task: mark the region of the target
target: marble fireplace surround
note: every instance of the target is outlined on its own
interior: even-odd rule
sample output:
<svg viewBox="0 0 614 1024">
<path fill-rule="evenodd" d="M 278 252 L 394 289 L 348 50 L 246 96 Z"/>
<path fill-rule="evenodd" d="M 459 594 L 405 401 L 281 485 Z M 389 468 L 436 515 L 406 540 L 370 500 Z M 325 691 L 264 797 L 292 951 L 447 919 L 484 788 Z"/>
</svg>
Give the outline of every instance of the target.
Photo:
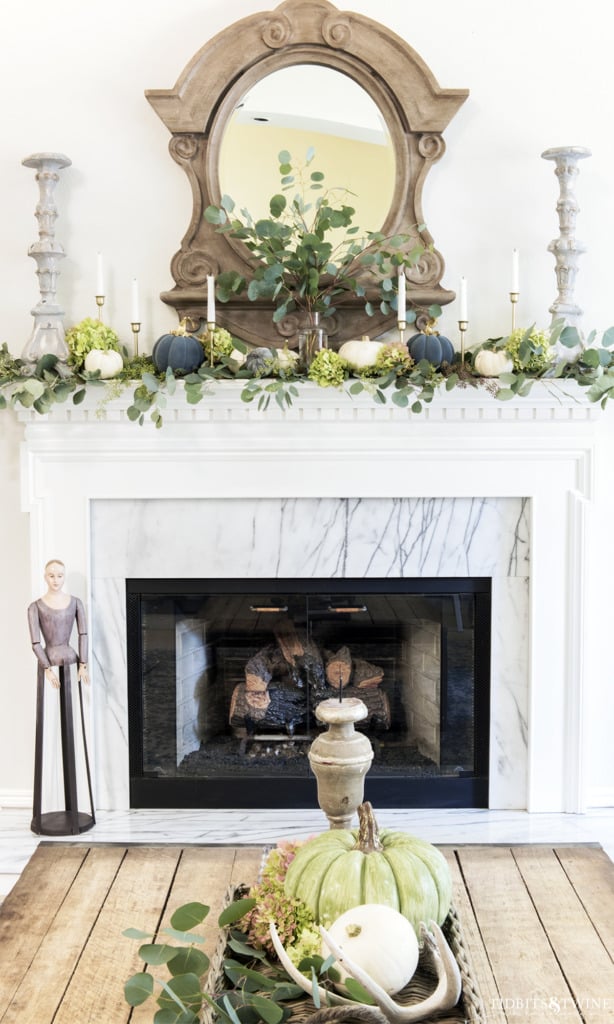
<svg viewBox="0 0 614 1024">
<path fill-rule="evenodd" d="M 22 412 L 26 425 L 22 462 L 23 505 L 31 515 L 32 593 L 36 593 L 41 566 L 53 554 L 67 562 L 69 587 L 89 604 L 92 642 L 92 700 L 96 802 L 101 809 L 129 807 L 125 602 L 125 578 L 491 576 L 493 591 L 489 807 L 552 811 L 584 810 L 586 665 L 583 620 L 587 571 L 587 512 L 591 503 L 595 408 L 582 402 L 571 384 L 562 392 L 536 387 L 531 398 L 498 404 L 487 394 L 457 391 L 438 398 L 424 414 L 375 405 L 367 395 L 355 399 L 306 385 L 291 409 L 260 411 L 239 401 L 239 387 L 229 381 L 194 409 L 177 396 L 170 401 L 162 431 L 127 421 L 128 395 L 107 404 L 102 419 L 93 397 L 77 408 L 59 407 L 45 418 Z"/>
</svg>

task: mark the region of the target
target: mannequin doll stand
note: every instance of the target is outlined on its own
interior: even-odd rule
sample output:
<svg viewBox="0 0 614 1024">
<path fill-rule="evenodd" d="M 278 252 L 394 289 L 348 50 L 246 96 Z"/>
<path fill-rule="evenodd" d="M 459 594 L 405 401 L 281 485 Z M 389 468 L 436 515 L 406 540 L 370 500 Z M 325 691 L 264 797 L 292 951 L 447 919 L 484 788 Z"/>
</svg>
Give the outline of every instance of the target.
<svg viewBox="0 0 614 1024">
<path fill-rule="evenodd" d="M 44 746 L 45 671 L 42 665 L 38 665 L 33 811 L 31 830 L 38 835 L 60 836 L 80 834 L 90 829 L 95 823 L 95 816 L 87 745 L 81 679 L 77 682 L 78 692 L 79 714 L 90 808 L 88 812 L 78 810 L 77 779 L 75 748 L 75 728 L 70 663 L 66 662 L 58 667 L 60 683 L 59 700 L 64 800 L 64 809 L 42 813 L 43 756 Z"/>
</svg>

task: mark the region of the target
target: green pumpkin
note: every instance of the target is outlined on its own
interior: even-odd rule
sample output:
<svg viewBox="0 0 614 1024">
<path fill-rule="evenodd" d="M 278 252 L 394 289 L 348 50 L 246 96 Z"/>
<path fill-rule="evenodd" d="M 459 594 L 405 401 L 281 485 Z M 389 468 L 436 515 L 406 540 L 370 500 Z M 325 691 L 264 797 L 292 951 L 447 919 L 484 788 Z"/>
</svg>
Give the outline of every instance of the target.
<svg viewBox="0 0 614 1024">
<path fill-rule="evenodd" d="M 376 903 L 392 907 L 408 919 L 419 935 L 420 922 L 433 920 L 442 925 L 450 909 L 452 889 L 451 875 L 445 858 L 437 848 L 425 841 L 400 831 L 378 830 L 370 803 L 364 803 L 358 808 L 359 828 L 354 830 L 332 829 L 309 840 L 299 848 L 287 871 L 285 882 L 286 895 L 300 898 L 313 913 L 317 922 L 327 927 L 347 910 L 359 905 Z"/>
<path fill-rule="evenodd" d="M 414 335 L 408 342 L 408 351 L 417 364 L 424 358 L 435 367 L 441 366 L 442 361 L 451 364 L 454 358 L 454 347 L 449 339 L 434 332 L 430 332 L 428 328 L 425 332 Z"/>
<path fill-rule="evenodd" d="M 163 335 L 154 344 L 152 352 L 152 359 L 156 368 L 160 372 L 165 372 L 169 366 L 175 373 L 191 373 L 203 363 L 205 355 L 204 349 L 199 339 L 188 333 L 183 322 L 176 330 Z"/>
</svg>

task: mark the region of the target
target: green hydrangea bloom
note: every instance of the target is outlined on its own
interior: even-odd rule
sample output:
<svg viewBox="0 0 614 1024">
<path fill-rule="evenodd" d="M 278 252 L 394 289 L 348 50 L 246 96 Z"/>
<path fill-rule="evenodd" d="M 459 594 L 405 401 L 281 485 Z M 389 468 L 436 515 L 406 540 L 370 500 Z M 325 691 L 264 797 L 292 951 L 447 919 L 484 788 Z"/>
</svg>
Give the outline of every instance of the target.
<svg viewBox="0 0 614 1024">
<path fill-rule="evenodd" d="M 302 960 L 316 956 L 321 954 L 322 941 L 319 933 L 315 927 L 304 927 L 300 932 L 296 941 L 285 949 L 289 957 L 293 964 L 298 967 Z"/>
<path fill-rule="evenodd" d="M 535 374 L 544 370 L 552 360 L 553 354 L 549 339 L 545 332 L 532 329 L 528 331 L 519 327 L 511 333 L 505 345 L 505 349 L 512 360 L 514 371 Z"/>
<path fill-rule="evenodd" d="M 211 333 L 207 331 L 198 337 L 205 350 L 207 360 L 211 361 L 215 364 L 230 356 L 234 348 L 234 343 L 232 335 L 226 329 L 219 327 L 215 327 Z"/>
<path fill-rule="evenodd" d="M 414 366 L 414 361 L 409 352 L 406 345 L 400 342 L 393 342 L 383 346 L 379 351 L 373 366 L 367 367 L 360 371 L 360 376 L 377 377 L 393 371 L 399 376 L 409 371 Z"/>
<path fill-rule="evenodd" d="M 88 353 L 94 349 L 121 351 L 117 332 L 100 321 L 89 318 L 85 318 L 66 332 L 66 342 L 69 349 L 69 363 L 78 369 L 82 366 Z"/>
<path fill-rule="evenodd" d="M 327 349 L 322 349 L 316 355 L 309 366 L 308 379 L 323 387 L 339 387 L 346 378 L 348 370 L 347 363 L 337 352 Z"/>
</svg>

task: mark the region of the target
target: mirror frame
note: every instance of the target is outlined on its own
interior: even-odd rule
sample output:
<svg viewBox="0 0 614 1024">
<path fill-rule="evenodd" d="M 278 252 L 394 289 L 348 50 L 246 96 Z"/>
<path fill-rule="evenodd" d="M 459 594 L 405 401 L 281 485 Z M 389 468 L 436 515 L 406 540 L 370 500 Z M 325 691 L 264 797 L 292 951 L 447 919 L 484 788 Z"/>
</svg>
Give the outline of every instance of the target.
<svg viewBox="0 0 614 1024">
<path fill-rule="evenodd" d="M 257 81 L 279 69 L 296 64 L 320 64 L 348 75 L 372 97 L 386 122 L 394 149 L 396 168 L 394 191 L 386 221 L 371 229 L 411 235 L 425 245 L 424 255 L 407 276 L 407 301 L 421 307 L 452 302 L 456 294 L 441 287 L 445 264 L 427 228 L 417 229 L 424 221 L 421 202 L 426 173 L 445 151 L 442 133 L 469 94 L 467 89 L 441 89 L 430 70 L 415 51 L 397 35 L 372 19 L 349 11 L 340 11 L 327 0 L 285 0 L 275 10 L 248 16 L 218 33 L 196 53 L 179 77 L 173 89 L 146 90 L 146 98 L 171 133 L 170 153 L 187 174 L 194 195 L 191 221 L 170 266 L 176 287 L 160 294 L 161 300 L 174 308 L 179 316 L 206 321 L 206 277 L 232 269 L 248 278 L 254 258 L 242 243 L 219 233 L 203 216 L 208 205 L 220 205 L 219 153 L 226 126 L 240 99 Z M 246 342 L 279 346 L 292 342 L 297 333 L 299 313 L 289 315 L 277 324 L 272 323 L 273 302 L 251 301 L 244 294 L 216 307 L 218 323 Z M 332 346 L 365 333 L 376 336 L 395 326 L 396 315 L 366 314 L 363 300 L 349 294 L 337 303 L 337 312 L 325 321 Z"/>
</svg>

